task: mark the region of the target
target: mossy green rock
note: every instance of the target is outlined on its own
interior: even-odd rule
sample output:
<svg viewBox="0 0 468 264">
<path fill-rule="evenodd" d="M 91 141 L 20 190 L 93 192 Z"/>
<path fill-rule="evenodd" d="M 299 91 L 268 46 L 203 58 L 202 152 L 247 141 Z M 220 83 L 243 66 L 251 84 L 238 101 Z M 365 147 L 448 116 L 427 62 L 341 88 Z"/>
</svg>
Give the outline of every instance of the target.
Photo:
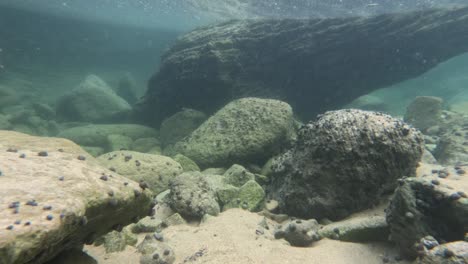
<svg viewBox="0 0 468 264">
<path fill-rule="evenodd" d="M 319 234 L 324 237 L 343 241 L 354 242 L 386 241 L 388 240 L 389 230 L 388 226 L 386 222 L 385 216 L 372 216 L 351 218 L 349 219 L 333 223 L 325 226 L 319 230 Z"/>
<path fill-rule="evenodd" d="M 121 175 L 138 182 L 143 181 L 148 184 L 149 188 L 156 195 L 168 189 L 169 187 L 169 181 L 183 172 L 181 165 L 169 157 L 131 151 L 114 151 L 102 155 L 97 158 L 100 163 L 108 168 L 113 170 Z"/>
<path fill-rule="evenodd" d="M 161 139 L 163 146 L 166 146 L 174 144 L 181 140 L 185 137 L 188 136 L 204 122 L 208 118 L 205 114 L 199 111 L 191 109 L 183 109 L 182 111 L 178 112 L 164 120 L 161 125 L 160 131 L 161 133 Z"/>
<path fill-rule="evenodd" d="M 184 172 L 191 171 L 200 171 L 200 169 L 196 163 L 194 161 L 187 157 L 181 154 L 177 154 L 172 158 L 176 161 L 181 165 L 184 171 Z"/>
<path fill-rule="evenodd" d="M 237 187 L 240 187 L 250 180 L 255 180 L 255 175 L 246 170 L 243 166 L 236 164 L 233 165 L 223 174 L 225 183 L 230 184 Z"/>
<path fill-rule="evenodd" d="M 189 136 L 175 145 L 175 149 L 180 153 L 192 159 L 201 167 L 229 166 L 236 163 L 241 164 L 249 162 L 258 163 L 262 163 L 273 154 L 279 151 L 281 147 L 288 141 L 293 133 L 293 113 L 291 107 L 286 103 L 277 100 L 253 98 L 243 98 L 229 103 L 206 121 Z"/>
<path fill-rule="evenodd" d="M 265 192 L 259 184 L 252 180 L 250 180 L 241 187 L 239 188 L 238 197 L 233 199 L 224 206 L 223 210 L 230 208 L 242 208 L 251 211 L 258 211 L 262 205 L 265 197 Z"/>
<path fill-rule="evenodd" d="M 146 233 L 155 232 L 161 224 L 163 222 L 160 220 L 150 216 L 148 216 L 141 219 L 135 224 L 133 225 L 131 229 L 132 233 L 138 234 L 139 233 Z"/>
<path fill-rule="evenodd" d="M 237 207 L 235 208 L 240 207 L 239 190 L 239 188 L 228 184 L 226 184 L 221 187 L 217 189 L 217 193 L 218 199 L 223 211 L 230 208 Z"/>
<path fill-rule="evenodd" d="M 106 252 L 106 253 L 117 252 L 123 251 L 127 245 L 125 236 L 122 232 L 113 231 L 103 236 L 104 241 L 104 245 Z"/>
<path fill-rule="evenodd" d="M 82 146 L 95 147 L 100 147 L 108 151 L 112 151 L 109 147 L 110 143 L 109 142 L 108 135 L 119 135 L 131 138 L 132 140 L 136 140 L 140 138 L 157 137 L 158 134 L 156 130 L 152 128 L 135 124 L 90 124 L 92 125 L 87 125 L 69 128 L 62 131 L 56 136 L 59 137 L 66 138 Z"/>
</svg>

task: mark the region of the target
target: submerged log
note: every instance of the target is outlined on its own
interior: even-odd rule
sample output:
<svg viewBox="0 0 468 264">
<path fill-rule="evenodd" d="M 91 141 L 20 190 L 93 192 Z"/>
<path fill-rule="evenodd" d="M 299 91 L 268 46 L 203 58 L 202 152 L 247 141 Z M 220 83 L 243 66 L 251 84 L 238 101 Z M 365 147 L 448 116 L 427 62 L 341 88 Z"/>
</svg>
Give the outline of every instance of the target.
<svg viewBox="0 0 468 264">
<path fill-rule="evenodd" d="M 249 96 L 254 96 L 281 99 L 291 104 L 298 115 L 306 119 L 313 117 L 318 113 L 339 107 L 366 93 L 422 74 L 445 60 L 468 51 L 468 6 L 448 9 L 436 9 L 396 14 L 386 14 L 373 17 L 356 17 L 321 19 L 236 20 L 194 30 L 181 37 L 163 57 L 160 70 L 150 79 L 146 95 L 141 99 L 136 108 L 136 114 L 145 122 L 156 126 L 164 118 L 185 107 L 212 113 L 232 99 Z"/>
</svg>

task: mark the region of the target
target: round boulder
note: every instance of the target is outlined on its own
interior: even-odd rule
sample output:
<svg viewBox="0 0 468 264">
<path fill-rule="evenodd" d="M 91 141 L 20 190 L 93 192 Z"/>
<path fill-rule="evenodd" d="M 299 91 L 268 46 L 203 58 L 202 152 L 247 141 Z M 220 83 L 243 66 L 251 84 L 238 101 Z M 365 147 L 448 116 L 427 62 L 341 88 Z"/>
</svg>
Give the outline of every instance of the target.
<svg viewBox="0 0 468 264">
<path fill-rule="evenodd" d="M 207 120 L 188 137 L 175 145 L 175 150 L 190 158 L 203 168 L 230 165 L 236 163 L 243 164 L 247 162 L 253 163 L 258 162 L 260 165 L 274 153 L 278 151 L 291 136 L 294 122 L 292 109 L 288 104 L 277 100 L 253 98 L 244 98 L 232 102 L 228 104 Z"/>
<path fill-rule="evenodd" d="M 377 203 L 383 195 L 394 190 L 398 178 L 409 175 L 414 175 L 418 163 L 421 158 L 423 150 L 423 141 L 421 133 L 401 121 L 384 114 L 359 110 L 341 110 L 328 112 L 320 116 L 317 121 L 305 125 L 300 129 L 297 142 L 289 151 L 275 159 L 272 166 L 273 170 L 272 180 L 268 188 L 271 198 L 278 201 L 282 211 L 297 217 L 322 219 L 327 218 L 334 220 L 343 218 L 354 212 L 371 207 Z"/>
</svg>

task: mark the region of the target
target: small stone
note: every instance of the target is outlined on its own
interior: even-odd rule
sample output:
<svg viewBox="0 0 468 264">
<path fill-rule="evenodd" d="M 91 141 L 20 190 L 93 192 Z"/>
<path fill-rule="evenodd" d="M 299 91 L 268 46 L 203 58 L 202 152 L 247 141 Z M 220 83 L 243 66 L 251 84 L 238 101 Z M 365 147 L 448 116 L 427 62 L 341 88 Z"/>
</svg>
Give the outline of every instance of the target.
<svg viewBox="0 0 468 264">
<path fill-rule="evenodd" d="M 21 158 L 25 158 L 26 156 L 26 154 L 22 153 L 22 155 L 21 153 L 19 157 Z"/>
<path fill-rule="evenodd" d="M 108 169 L 114 172 L 116 172 L 116 169 L 113 167 L 111 167 Z"/>
<path fill-rule="evenodd" d="M 149 186 L 146 182 L 142 181 L 140 181 L 139 184 L 140 188 L 142 188 L 144 190 L 148 188 L 149 188 Z"/>
<path fill-rule="evenodd" d="M 6 229 L 9 230 L 11 230 L 15 227 L 13 225 L 9 225 L 9 227 L 8 225 Z"/>
<path fill-rule="evenodd" d="M 115 196 L 114 195 L 114 191 L 113 190 L 109 190 L 111 191 L 108 191 L 108 195 L 111 197 Z"/>
<path fill-rule="evenodd" d="M 118 205 L 118 203 L 117 199 L 113 198 L 112 197 L 109 201 L 109 205 L 113 206 L 114 207 Z"/>
<path fill-rule="evenodd" d="M 128 182 L 124 182 L 124 186 L 127 186 L 128 184 Z"/>
<path fill-rule="evenodd" d="M 82 161 L 86 160 L 86 157 L 83 155 L 79 155 L 77 158 L 77 159 Z"/>
<path fill-rule="evenodd" d="M 408 220 L 414 220 L 414 216 L 415 217 L 413 213 L 409 212 L 407 212 L 406 211 L 405 216 Z"/>
<path fill-rule="evenodd" d="M 165 256 L 169 255 L 170 254 L 170 250 L 169 249 L 165 249 L 163 253 Z"/>
<path fill-rule="evenodd" d="M 36 206 L 39 204 L 34 200 L 30 200 L 26 202 L 26 205 L 32 206 Z"/>
<path fill-rule="evenodd" d="M 160 254 L 156 253 L 151 257 L 156 260 L 159 259 L 159 255 Z"/>
<path fill-rule="evenodd" d="M 58 179 L 61 181 L 65 180 L 64 179 L 64 176 L 60 176 Z"/>
<path fill-rule="evenodd" d="M 16 225 L 20 225 L 21 224 L 21 220 L 17 220 L 13 223 Z"/>
<path fill-rule="evenodd" d="M 38 154 L 38 156 L 45 157 L 49 156 L 48 155 L 48 152 L 46 151 L 40 151 Z"/>
<path fill-rule="evenodd" d="M 449 198 L 449 199 L 453 201 L 457 200 L 461 198 L 461 195 L 458 193 L 454 193 L 450 195 Z"/>
<path fill-rule="evenodd" d="M 135 164 L 138 168 L 141 164 L 137 159 L 135 162 Z"/>
<path fill-rule="evenodd" d="M 340 232 L 339 228 L 334 228 L 333 231 L 334 233 L 339 234 Z"/>
<path fill-rule="evenodd" d="M 51 214 L 47 215 L 46 219 L 50 221 L 53 220 L 53 215 L 49 215 Z"/>
<path fill-rule="evenodd" d="M 7 152 L 11 152 L 16 153 L 18 152 L 18 150 L 14 148 L 9 148 L 8 147 Z"/>
<path fill-rule="evenodd" d="M 1 170 L 0 172 L 0 176 L 4 175 L 3 174 Z"/>
<path fill-rule="evenodd" d="M 460 170 L 457 170 L 457 174 L 462 175 L 463 175 L 467 172 L 466 171 L 462 169 L 458 169 Z"/>
<path fill-rule="evenodd" d="M 43 205 L 43 210 L 51 210 L 52 208 L 52 206 L 48 205 L 44 206 Z"/>
<path fill-rule="evenodd" d="M 162 235 L 158 233 L 154 233 L 153 236 L 155 239 L 162 242 L 164 239 Z"/>
<path fill-rule="evenodd" d="M 125 161 L 127 162 L 132 159 L 132 155 L 126 155 L 124 158 Z"/>
<path fill-rule="evenodd" d="M 440 185 L 440 181 L 436 179 L 435 179 L 430 182 L 435 185 Z"/>
<path fill-rule="evenodd" d="M 9 208 L 11 209 L 14 208 L 18 208 L 20 206 L 20 202 L 16 201 L 17 202 L 13 202 L 9 204 Z"/>
<path fill-rule="evenodd" d="M 103 174 L 100 178 L 101 180 L 106 181 L 108 180 L 108 176 L 104 175 Z"/>
<path fill-rule="evenodd" d="M 59 152 L 63 152 L 65 151 L 61 148 L 59 148 L 58 150 Z"/>
<path fill-rule="evenodd" d="M 27 222 L 26 221 L 24 225 L 27 226 L 31 225 L 31 223 L 32 222 L 28 221 Z"/>
<path fill-rule="evenodd" d="M 466 198 L 468 197 L 467 194 L 462 191 L 459 191 L 457 192 L 461 197 Z"/>
<path fill-rule="evenodd" d="M 449 258 L 453 257 L 455 255 L 453 251 L 447 248 L 444 250 L 444 257 Z"/>
</svg>

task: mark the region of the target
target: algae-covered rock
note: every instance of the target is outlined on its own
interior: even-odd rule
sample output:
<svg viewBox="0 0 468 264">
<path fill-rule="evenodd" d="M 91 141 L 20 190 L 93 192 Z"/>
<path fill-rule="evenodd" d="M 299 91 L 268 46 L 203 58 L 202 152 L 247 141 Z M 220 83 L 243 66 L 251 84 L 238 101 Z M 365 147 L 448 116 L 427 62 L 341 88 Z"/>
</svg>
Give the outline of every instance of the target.
<svg viewBox="0 0 468 264">
<path fill-rule="evenodd" d="M 384 241 L 382 242 L 388 241 L 389 230 L 388 226 L 386 222 L 385 216 L 368 216 L 364 217 L 360 217 L 352 218 L 329 224 L 320 229 L 318 233 L 323 237 L 344 241 L 355 242 Z"/>
<path fill-rule="evenodd" d="M 239 199 L 241 204 L 241 208 L 246 209 L 250 211 L 255 211 L 259 210 L 264 200 L 265 196 L 265 192 L 261 186 L 253 180 L 250 180 L 240 187 L 239 192 Z"/>
<path fill-rule="evenodd" d="M 385 114 L 359 110 L 348 109 L 328 112 L 320 116 L 317 121 L 304 125 L 299 132 L 298 140 L 292 148 L 275 160 L 274 173 L 268 186 L 270 198 L 278 201 L 282 212 L 296 217 L 338 220 L 358 211 L 369 208 L 379 203 L 387 193 L 393 191 L 397 184 L 397 180 L 403 176 L 414 175 L 423 151 L 423 139 L 420 132 L 401 121 Z"/>
<path fill-rule="evenodd" d="M 441 120 L 443 99 L 438 97 L 426 96 L 419 96 L 410 103 L 405 114 L 404 120 L 420 130 L 424 132 L 429 128 L 440 124 Z"/>
<path fill-rule="evenodd" d="M 132 222 L 134 218 L 146 215 L 150 211 L 151 195 L 150 190 L 142 190 L 138 183 L 123 177 L 101 166 L 95 159 L 69 140 L 54 138 L 34 137 L 11 131 L 0 131 L 0 172 L 0 263 L 44 263 L 64 250 L 82 246 L 83 243 L 91 243 L 95 239 L 107 233 L 117 226 L 124 226 Z"/>
<path fill-rule="evenodd" d="M 306 220 L 296 219 L 297 220 L 292 220 L 282 225 L 280 229 L 275 231 L 274 235 L 277 240 L 283 238 L 287 241 L 293 246 L 297 246 L 302 247 L 309 246 L 313 242 L 317 241 L 321 239 L 320 235 L 318 233 L 319 225 L 315 219 Z"/>
<path fill-rule="evenodd" d="M 137 249 L 142 255 L 140 258 L 140 264 L 170 264 L 174 263 L 175 259 L 174 252 L 170 246 L 163 242 L 158 240 L 154 235 L 147 234 L 144 239 L 137 247 Z"/>
<path fill-rule="evenodd" d="M 457 241 L 455 242 L 447 243 L 442 245 L 438 245 L 431 249 L 425 251 L 425 253 L 421 257 L 418 262 L 418 264 L 463 264 L 468 263 L 468 241 Z"/>
<path fill-rule="evenodd" d="M 391 240 L 396 243 L 400 250 L 405 256 L 414 258 L 418 256 L 418 244 L 421 239 L 427 236 L 431 236 L 440 242 L 444 241 L 449 242 L 463 240 L 468 229 L 468 177 L 464 175 L 468 167 L 464 166 L 442 168 L 433 167 L 428 169 L 425 177 L 415 178 L 408 178 L 402 181 L 400 185 L 396 190 L 390 204 L 386 210 L 386 219 L 390 228 Z"/>
<path fill-rule="evenodd" d="M 183 170 L 179 163 L 170 158 L 165 156 L 129 151 L 114 151 L 102 155 L 98 157 L 98 161 L 103 165 L 112 170 L 128 178 L 138 182 L 143 182 L 147 184 L 149 189 L 156 195 L 168 189 L 169 187 L 169 181 L 183 172 Z"/>
<path fill-rule="evenodd" d="M 140 138 L 157 137 L 157 131 L 152 128 L 135 124 L 93 124 L 91 125 L 87 125 L 74 127 L 66 129 L 60 132 L 57 137 L 67 138 L 80 145 L 91 147 L 100 147 L 106 150 L 107 152 L 112 150 L 108 148 L 110 144 L 109 142 L 108 135 L 119 135 L 128 137 L 135 141 Z"/>
<path fill-rule="evenodd" d="M 160 143 L 158 139 L 153 137 L 150 137 L 146 138 L 139 138 L 134 141 L 131 147 L 131 150 L 139 152 L 146 153 L 150 152 L 152 148 L 161 146 L 160 145 Z"/>
<path fill-rule="evenodd" d="M 172 226 L 185 224 L 187 223 L 185 219 L 178 213 L 174 213 L 176 214 L 173 214 L 164 219 L 163 224 L 163 226 L 167 227 Z"/>
<path fill-rule="evenodd" d="M 244 98 L 229 103 L 206 121 L 187 138 L 174 145 L 177 151 L 192 159 L 200 166 L 204 168 L 212 166 L 220 166 L 255 162 L 262 163 L 272 154 L 279 151 L 282 146 L 287 142 L 291 135 L 294 120 L 291 107 L 287 103 L 270 99 Z"/>
<path fill-rule="evenodd" d="M 113 231 L 103 236 L 104 242 L 103 244 L 107 253 L 115 252 L 119 252 L 124 250 L 127 244 L 125 235 L 122 233 L 117 231 Z"/>
<path fill-rule="evenodd" d="M 243 166 L 236 164 L 235 164 L 229 168 L 223 175 L 226 183 L 238 187 L 240 187 L 250 180 L 255 180 L 255 175 L 246 170 Z"/>
<path fill-rule="evenodd" d="M 162 223 L 162 221 L 161 220 L 151 216 L 146 216 L 133 225 L 131 229 L 132 233 L 137 233 L 135 234 L 142 233 L 146 233 L 155 232 Z"/>
<path fill-rule="evenodd" d="M 184 172 L 193 171 L 200 171 L 200 169 L 196 163 L 194 161 L 187 157 L 181 154 L 177 154 L 172 158 L 176 161 L 181 165 L 184 171 Z"/>
<path fill-rule="evenodd" d="M 118 115 L 128 113 L 131 109 L 130 105 L 113 91 L 102 79 L 94 75 L 88 75 L 86 79 L 75 88 L 58 99 L 56 109 L 56 113 L 61 120 L 72 121 L 86 121 L 90 122 L 97 121 L 101 121 L 113 118 Z"/>
<path fill-rule="evenodd" d="M 219 205 L 216 199 L 216 194 L 211 185 L 206 179 L 204 175 L 199 172 L 185 172 L 172 179 L 170 186 L 170 193 L 168 197 L 168 202 L 175 211 L 186 217 L 196 217 L 200 218 L 205 214 L 218 215 L 220 211 Z"/>
<path fill-rule="evenodd" d="M 166 146 L 174 144 L 181 140 L 185 137 L 188 136 L 204 122 L 208 118 L 205 114 L 199 111 L 191 109 L 183 109 L 182 111 L 178 112 L 164 120 L 161 125 L 160 130 L 162 146 Z"/>
</svg>

